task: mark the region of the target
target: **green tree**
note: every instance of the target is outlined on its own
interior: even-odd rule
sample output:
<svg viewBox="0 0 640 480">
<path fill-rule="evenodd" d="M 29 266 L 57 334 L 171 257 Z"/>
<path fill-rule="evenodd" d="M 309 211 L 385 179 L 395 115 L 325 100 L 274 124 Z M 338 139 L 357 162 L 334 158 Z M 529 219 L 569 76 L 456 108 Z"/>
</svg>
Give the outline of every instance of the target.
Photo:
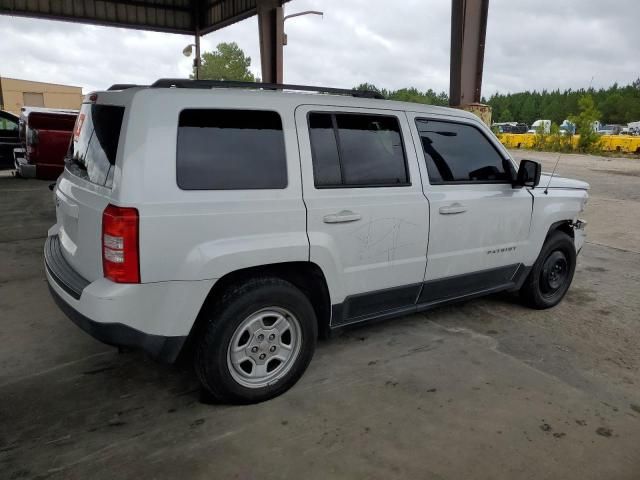
<svg viewBox="0 0 640 480">
<path fill-rule="evenodd" d="M 627 123 L 626 114 L 628 106 L 620 93 L 615 93 L 608 96 L 604 101 L 599 104 L 599 108 L 604 118 L 606 118 L 608 123 L 620 124 Z"/>
<path fill-rule="evenodd" d="M 536 105 L 534 96 L 530 94 L 526 98 L 522 103 L 522 106 L 520 111 L 521 121 L 529 125 L 531 125 L 535 120 L 539 119 L 540 112 Z"/>
<path fill-rule="evenodd" d="M 251 60 L 235 42 L 229 43 L 219 43 L 214 52 L 206 52 L 202 55 L 199 79 L 222 80 L 246 81 L 253 82 L 257 80 L 249 69 L 251 64 Z M 191 77 L 195 79 L 195 70 Z"/>
<path fill-rule="evenodd" d="M 385 89 L 381 89 L 377 88 L 374 84 L 366 83 L 361 83 L 361 84 L 353 88 L 353 90 L 362 91 L 373 91 L 379 93 L 385 97 L 385 98 L 388 97 L 388 93 Z"/>
<path fill-rule="evenodd" d="M 393 91 L 394 90 L 381 89 L 370 83 L 363 83 L 353 88 L 354 90 L 367 91 L 375 91 L 379 93 L 387 99 L 392 100 L 419 103 L 443 106 L 448 105 L 448 95 L 444 92 L 438 93 L 431 89 L 424 92 L 419 91 L 416 87 L 403 88 Z"/>
<path fill-rule="evenodd" d="M 499 113 L 499 116 L 497 116 L 498 122 L 509 122 L 513 121 L 513 115 L 507 106 L 506 108 Z"/>
<path fill-rule="evenodd" d="M 582 152 L 591 152 L 597 150 L 599 142 L 599 137 L 593 128 L 593 123 L 601 117 L 600 113 L 597 109 L 593 97 L 587 93 L 577 102 L 581 113 L 569 117 L 569 120 L 576 125 L 577 132 L 580 136 L 578 143 L 578 150 Z"/>
</svg>

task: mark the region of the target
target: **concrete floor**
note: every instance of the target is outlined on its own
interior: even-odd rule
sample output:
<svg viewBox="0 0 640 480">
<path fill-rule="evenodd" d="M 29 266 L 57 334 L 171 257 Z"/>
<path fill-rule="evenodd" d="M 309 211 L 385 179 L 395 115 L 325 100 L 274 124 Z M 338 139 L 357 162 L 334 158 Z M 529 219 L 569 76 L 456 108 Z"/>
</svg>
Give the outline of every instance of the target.
<svg viewBox="0 0 640 480">
<path fill-rule="evenodd" d="M 63 316 L 49 297 L 42 270 L 42 240 L 53 219 L 52 198 L 45 182 L 0 177 L 0 478 L 128 479 L 153 478 L 211 479 L 326 478 L 640 479 L 640 159 L 610 159 L 569 155 L 562 158 L 557 172 L 589 181 L 593 187 L 587 214 L 589 241 L 581 255 L 574 283 L 564 302 L 549 311 L 528 311 L 511 295 L 498 295 L 349 331 L 321 344 L 307 373 L 293 389 L 276 400 L 242 408 L 201 403 L 197 381 L 188 370 L 156 364 L 138 353 L 121 354 L 91 339 Z M 553 167 L 555 155 L 516 151 L 517 155 L 542 160 L 547 171 Z"/>
</svg>

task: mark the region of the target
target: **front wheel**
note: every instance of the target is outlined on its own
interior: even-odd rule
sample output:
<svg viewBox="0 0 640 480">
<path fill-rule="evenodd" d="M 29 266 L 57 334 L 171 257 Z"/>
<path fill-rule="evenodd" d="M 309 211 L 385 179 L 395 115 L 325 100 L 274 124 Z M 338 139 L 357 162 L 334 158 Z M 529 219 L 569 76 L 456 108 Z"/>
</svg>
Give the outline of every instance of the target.
<svg viewBox="0 0 640 480">
<path fill-rule="evenodd" d="M 540 254 L 520 291 L 521 296 L 528 306 L 538 309 L 544 309 L 552 307 L 558 304 L 566 294 L 572 281 L 576 265 L 576 253 L 574 244 L 570 236 L 563 232 L 557 231 L 551 234 L 544 243 Z"/>
<path fill-rule="evenodd" d="M 257 278 L 227 290 L 211 311 L 208 323 L 196 351 L 195 360 L 196 371 L 203 386 L 216 400 L 235 403 L 254 403 L 266 400 L 281 394 L 295 384 L 306 369 L 314 353 L 317 334 L 317 323 L 314 310 L 306 296 L 292 284 L 277 278 Z"/>
</svg>

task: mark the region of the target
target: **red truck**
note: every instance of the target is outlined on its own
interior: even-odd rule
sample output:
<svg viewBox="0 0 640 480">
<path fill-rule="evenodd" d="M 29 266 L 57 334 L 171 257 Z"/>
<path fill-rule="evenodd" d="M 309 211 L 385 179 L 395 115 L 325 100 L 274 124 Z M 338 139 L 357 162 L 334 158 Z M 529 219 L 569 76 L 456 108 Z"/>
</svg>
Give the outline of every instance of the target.
<svg viewBox="0 0 640 480">
<path fill-rule="evenodd" d="M 14 149 L 14 163 L 18 177 L 34 177 L 42 179 L 56 179 L 62 172 L 64 168 L 64 159 L 68 149 L 78 111 L 72 110 L 37 108 L 26 107 L 22 109 L 19 124 L 19 131 L 22 148 Z"/>
</svg>

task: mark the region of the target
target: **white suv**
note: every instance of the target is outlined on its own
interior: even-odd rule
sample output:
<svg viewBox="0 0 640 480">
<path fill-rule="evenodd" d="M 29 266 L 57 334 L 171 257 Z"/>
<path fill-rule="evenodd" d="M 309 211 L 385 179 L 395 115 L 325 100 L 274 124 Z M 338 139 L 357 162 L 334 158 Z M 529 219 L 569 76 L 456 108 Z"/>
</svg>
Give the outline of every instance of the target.
<svg viewBox="0 0 640 480">
<path fill-rule="evenodd" d="M 273 397 L 292 387 L 310 363 L 318 336 L 342 326 L 417 312 L 449 302 L 505 290 L 518 291 L 534 309 L 555 306 L 568 291 L 584 236 L 584 223 L 576 219 L 587 201 L 587 183 L 540 175 L 540 164 L 524 160 L 518 168 L 506 150 L 478 118 L 465 111 L 377 99 L 372 93 L 305 87 L 317 93 L 293 93 L 303 87 L 232 84 L 206 81 L 161 80 L 148 87 L 123 86 L 86 96 L 79 115 L 64 172 L 55 188 L 57 223 L 49 230 L 45 248 L 46 272 L 51 291 L 61 309 L 80 327 L 107 344 L 140 348 L 162 361 L 174 362 L 180 352 L 191 351 L 201 383 L 219 401 L 252 403 Z"/>
</svg>

